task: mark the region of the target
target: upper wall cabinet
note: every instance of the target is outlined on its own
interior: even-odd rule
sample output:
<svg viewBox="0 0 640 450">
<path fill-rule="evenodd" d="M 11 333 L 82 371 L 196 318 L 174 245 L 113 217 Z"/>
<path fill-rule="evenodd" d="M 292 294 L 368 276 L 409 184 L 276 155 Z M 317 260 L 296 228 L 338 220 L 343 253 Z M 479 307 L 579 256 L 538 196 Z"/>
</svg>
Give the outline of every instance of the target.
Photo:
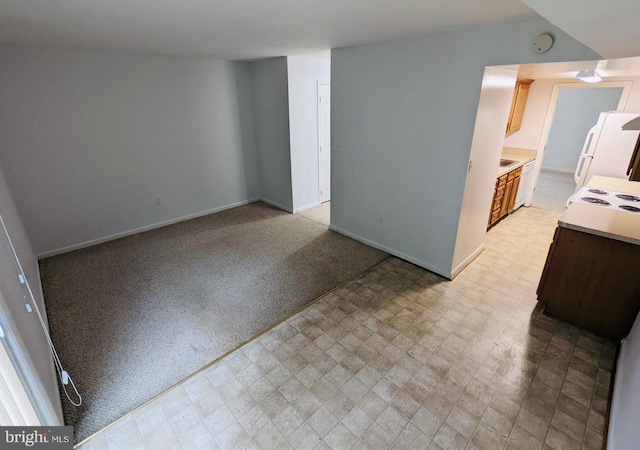
<svg viewBox="0 0 640 450">
<path fill-rule="evenodd" d="M 521 127 L 523 117 L 526 103 L 530 87 L 534 80 L 517 80 L 512 101 L 509 118 L 506 130 L 506 133 L 512 133 L 519 130 Z"/>
</svg>

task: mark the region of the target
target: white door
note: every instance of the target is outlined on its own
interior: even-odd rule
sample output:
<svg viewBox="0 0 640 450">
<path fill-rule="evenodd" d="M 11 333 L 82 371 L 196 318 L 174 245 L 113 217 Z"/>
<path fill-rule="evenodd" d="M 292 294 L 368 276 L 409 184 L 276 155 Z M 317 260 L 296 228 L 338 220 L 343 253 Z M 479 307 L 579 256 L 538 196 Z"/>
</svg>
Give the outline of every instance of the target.
<svg viewBox="0 0 640 450">
<path fill-rule="evenodd" d="M 330 200 L 330 178 L 331 157 L 330 138 L 330 83 L 318 81 L 318 130 L 319 152 L 319 194 L 320 202 L 323 203 Z"/>
</svg>

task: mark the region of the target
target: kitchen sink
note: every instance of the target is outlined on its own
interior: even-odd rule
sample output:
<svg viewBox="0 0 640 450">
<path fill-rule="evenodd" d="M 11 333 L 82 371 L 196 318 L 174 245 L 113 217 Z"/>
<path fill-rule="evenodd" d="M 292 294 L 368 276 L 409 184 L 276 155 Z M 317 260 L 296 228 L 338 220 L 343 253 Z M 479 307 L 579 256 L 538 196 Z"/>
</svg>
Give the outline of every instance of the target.
<svg viewBox="0 0 640 450">
<path fill-rule="evenodd" d="M 506 167 L 511 165 L 515 163 L 517 163 L 517 161 L 515 160 L 501 159 L 500 162 L 500 167 Z"/>
</svg>

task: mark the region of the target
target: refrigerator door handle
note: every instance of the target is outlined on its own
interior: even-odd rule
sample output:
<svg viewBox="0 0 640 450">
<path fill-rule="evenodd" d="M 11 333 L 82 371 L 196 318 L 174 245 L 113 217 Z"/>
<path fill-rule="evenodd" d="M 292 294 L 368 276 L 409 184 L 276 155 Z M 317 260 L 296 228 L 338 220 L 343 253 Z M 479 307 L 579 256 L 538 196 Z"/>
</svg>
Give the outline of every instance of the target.
<svg viewBox="0 0 640 450">
<path fill-rule="evenodd" d="M 590 129 L 585 140 L 582 151 L 581 150 L 581 155 L 586 156 L 593 156 L 593 152 L 591 150 L 591 144 L 594 136 L 598 127 L 598 124 Z"/>
<path fill-rule="evenodd" d="M 586 180 L 583 180 L 587 173 L 592 160 L 593 156 L 585 155 L 581 155 L 574 176 L 574 180 L 577 186 L 576 191 L 580 189 L 583 185 Z"/>
</svg>

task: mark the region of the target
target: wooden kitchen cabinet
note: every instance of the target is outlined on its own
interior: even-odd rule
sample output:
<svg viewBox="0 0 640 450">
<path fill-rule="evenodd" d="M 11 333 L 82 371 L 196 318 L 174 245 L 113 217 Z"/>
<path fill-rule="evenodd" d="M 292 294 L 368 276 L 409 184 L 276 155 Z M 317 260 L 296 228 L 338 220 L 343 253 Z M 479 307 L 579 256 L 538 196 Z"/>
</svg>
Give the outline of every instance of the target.
<svg viewBox="0 0 640 450">
<path fill-rule="evenodd" d="M 505 174 L 497 179 L 494 191 L 494 196 L 492 202 L 492 207 L 490 212 L 488 224 L 488 228 L 500 220 L 501 216 L 501 212 L 503 201 L 504 195 L 508 174 Z"/>
<path fill-rule="evenodd" d="M 514 207 L 521 178 L 522 171 L 522 167 L 510 172 L 508 175 L 508 179 L 507 184 L 512 182 L 512 188 L 509 194 L 508 201 L 507 213 L 512 211 Z"/>
<path fill-rule="evenodd" d="M 497 179 L 488 224 L 488 228 L 490 228 L 507 215 L 514 207 L 521 176 L 522 166 L 516 169 L 503 175 Z"/>
<path fill-rule="evenodd" d="M 509 211 L 509 205 L 513 190 L 513 179 L 506 182 L 503 199 L 501 203 L 500 214 L 500 218 L 501 218 L 507 215 Z"/>
<path fill-rule="evenodd" d="M 552 243 L 537 291 L 539 301 L 544 304 L 546 313 L 618 342 L 628 334 L 640 309 L 640 279 L 637 275 L 637 263 L 640 259 L 640 246 L 634 244 L 562 227 L 558 227 Z"/>
<path fill-rule="evenodd" d="M 520 130 L 530 87 L 534 80 L 517 80 L 512 101 L 509 117 L 506 130 L 506 133 L 511 133 Z"/>
</svg>

